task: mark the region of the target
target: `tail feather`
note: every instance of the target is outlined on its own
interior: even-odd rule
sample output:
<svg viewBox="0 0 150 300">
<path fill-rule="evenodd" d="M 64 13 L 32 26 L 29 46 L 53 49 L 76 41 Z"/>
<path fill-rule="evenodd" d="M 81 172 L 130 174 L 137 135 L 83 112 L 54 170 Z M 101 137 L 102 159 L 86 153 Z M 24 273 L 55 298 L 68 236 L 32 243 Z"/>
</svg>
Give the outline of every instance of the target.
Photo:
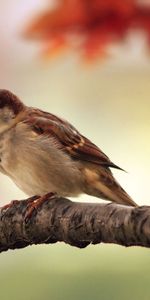
<svg viewBox="0 0 150 300">
<path fill-rule="evenodd" d="M 118 193 L 116 193 L 120 201 L 119 203 L 125 205 L 132 206 L 136 206 L 134 207 L 138 206 L 133 200 L 124 190 L 121 186 L 118 187 L 120 187 L 117 192 Z"/>
<path fill-rule="evenodd" d="M 88 185 L 89 189 L 85 191 L 87 193 L 94 196 L 98 197 L 102 199 L 109 200 L 116 203 L 124 205 L 133 206 L 138 206 L 132 199 L 125 191 L 115 179 L 113 176 L 113 175 L 109 169 L 100 168 L 98 173 L 99 173 L 97 178 L 95 177 L 96 180 L 90 180 L 90 185 Z M 94 177 L 94 172 L 93 175 L 92 177 Z"/>
<path fill-rule="evenodd" d="M 100 181 L 95 183 L 95 189 L 96 195 L 94 196 L 108 200 L 109 200 L 116 203 L 125 205 L 130 206 L 137 206 L 137 205 L 132 199 L 122 188 L 119 184 L 115 184 L 115 188 L 111 188 L 105 185 L 101 182 Z"/>
</svg>

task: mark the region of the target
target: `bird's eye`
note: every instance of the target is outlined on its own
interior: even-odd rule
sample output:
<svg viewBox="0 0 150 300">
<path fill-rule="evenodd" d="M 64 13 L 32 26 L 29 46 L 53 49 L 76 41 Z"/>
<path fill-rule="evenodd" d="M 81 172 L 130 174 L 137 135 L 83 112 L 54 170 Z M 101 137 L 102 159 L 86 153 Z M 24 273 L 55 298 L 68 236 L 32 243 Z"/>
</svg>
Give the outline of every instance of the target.
<svg viewBox="0 0 150 300">
<path fill-rule="evenodd" d="M 11 120 L 15 118 L 14 114 L 13 114 L 10 112 L 4 114 L 3 113 L 2 118 L 4 122 L 9 122 L 7 121 Z"/>
</svg>

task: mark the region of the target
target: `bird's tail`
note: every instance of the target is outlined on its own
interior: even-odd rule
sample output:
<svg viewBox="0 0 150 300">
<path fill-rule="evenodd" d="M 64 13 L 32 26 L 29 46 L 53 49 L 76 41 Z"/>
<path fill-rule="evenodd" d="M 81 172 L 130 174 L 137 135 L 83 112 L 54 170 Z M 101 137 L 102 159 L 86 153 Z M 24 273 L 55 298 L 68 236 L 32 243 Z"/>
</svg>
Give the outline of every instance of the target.
<svg viewBox="0 0 150 300">
<path fill-rule="evenodd" d="M 131 206 L 137 206 L 137 205 L 132 199 L 125 191 L 115 179 L 112 174 L 110 170 L 111 169 L 100 168 L 98 173 L 97 181 L 95 176 L 95 180 L 92 180 L 88 194 L 98 197 L 102 199 L 108 200 L 119 204 Z"/>
</svg>

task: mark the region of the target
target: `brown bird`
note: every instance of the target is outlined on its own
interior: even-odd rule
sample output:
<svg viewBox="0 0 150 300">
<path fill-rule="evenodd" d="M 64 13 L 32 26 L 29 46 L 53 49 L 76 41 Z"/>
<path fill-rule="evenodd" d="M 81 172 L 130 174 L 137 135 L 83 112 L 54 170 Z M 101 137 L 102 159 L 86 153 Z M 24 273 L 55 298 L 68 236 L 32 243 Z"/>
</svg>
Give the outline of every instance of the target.
<svg viewBox="0 0 150 300">
<path fill-rule="evenodd" d="M 38 195 L 42 196 L 49 192 L 53 192 L 65 197 L 74 196 L 84 193 L 121 204 L 135 206 L 136 204 L 114 178 L 110 168 L 121 169 L 116 165 L 95 145 L 88 139 L 82 135 L 70 124 L 66 121 L 50 113 L 24 105 L 20 99 L 9 91 L 5 90 L 0 90 L 0 171 L 10 177 L 20 189 L 24 191 L 28 196 Z"/>
</svg>

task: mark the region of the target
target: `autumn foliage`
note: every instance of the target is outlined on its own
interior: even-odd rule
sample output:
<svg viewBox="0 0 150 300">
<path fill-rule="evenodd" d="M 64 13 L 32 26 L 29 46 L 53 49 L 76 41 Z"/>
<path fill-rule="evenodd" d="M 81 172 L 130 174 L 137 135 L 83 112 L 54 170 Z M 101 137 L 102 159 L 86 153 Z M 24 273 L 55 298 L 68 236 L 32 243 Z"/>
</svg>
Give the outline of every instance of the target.
<svg viewBox="0 0 150 300">
<path fill-rule="evenodd" d="M 56 7 L 53 10 L 48 8 L 45 12 L 40 15 L 35 17 L 27 27 L 25 31 L 25 37 L 35 39 L 41 41 L 42 47 L 44 54 L 50 56 L 65 49 L 77 49 L 80 54 L 83 57 L 87 59 L 92 59 L 105 54 L 109 45 L 122 42 L 125 38 L 130 30 L 142 30 L 147 36 L 148 44 L 150 48 L 150 0 L 146 1 L 142 0 L 69 0 L 59 0 Z"/>
</svg>

